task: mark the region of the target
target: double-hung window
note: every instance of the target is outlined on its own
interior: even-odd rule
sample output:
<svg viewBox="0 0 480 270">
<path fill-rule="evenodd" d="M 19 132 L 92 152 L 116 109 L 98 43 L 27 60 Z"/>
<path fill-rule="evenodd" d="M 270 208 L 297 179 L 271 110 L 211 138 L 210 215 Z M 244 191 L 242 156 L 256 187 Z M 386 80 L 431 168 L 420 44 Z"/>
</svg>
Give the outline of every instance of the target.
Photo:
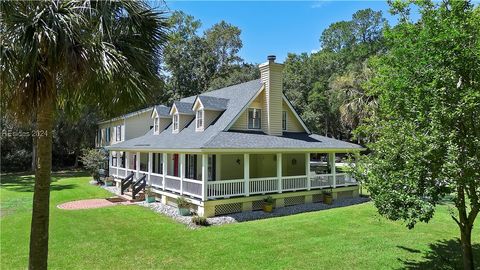
<svg viewBox="0 0 480 270">
<path fill-rule="evenodd" d="M 197 110 L 196 113 L 196 129 L 199 130 L 203 129 L 204 127 L 204 110 Z"/>
<path fill-rule="evenodd" d="M 261 127 L 261 109 L 257 109 L 251 108 L 248 111 L 248 129 L 260 129 Z"/>
<path fill-rule="evenodd" d="M 107 144 L 110 143 L 111 129 L 109 126 L 107 129 L 106 127 L 106 142 Z"/>
<path fill-rule="evenodd" d="M 117 153 L 114 151 L 110 152 L 112 153 L 111 156 L 112 154 L 111 159 L 111 166 L 113 167 L 117 167 Z"/>
<path fill-rule="evenodd" d="M 174 132 L 178 132 L 179 128 L 179 116 L 178 114 L 174 114 L 173 117 L 173 130 Z"/>
<path fill-rule="evenodd" d="M 154 120 L 154 133 L 157 134 L 159 133 L 159 117 L 156 117 Z"/>
<path fill-rule="evenodd" d="M 121 130 L 121 126 L 119 125 L 120 126 L 116 126 L 116 140 L 117 142 L 122 140 L 122 137 L 121 134 L 122 136 L 121 132 L 122 134 Z"/>
<path fill-rule="evenodd" d="M 198 180 L 197 177 L 196 173 L 197 167 L 197 155 L 193 154 L 186 154 L 185 157 L 186 168 L 185 173 L 186 178 L 191 179 Z"/>
</svg>

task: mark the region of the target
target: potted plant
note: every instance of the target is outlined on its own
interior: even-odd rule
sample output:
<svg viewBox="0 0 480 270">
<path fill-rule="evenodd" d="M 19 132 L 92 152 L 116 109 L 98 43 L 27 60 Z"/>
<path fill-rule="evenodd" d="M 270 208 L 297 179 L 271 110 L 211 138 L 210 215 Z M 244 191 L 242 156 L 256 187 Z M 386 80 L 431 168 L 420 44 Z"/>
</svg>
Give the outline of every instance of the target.
<svg viewBox="0 0 480 270">
<path fill-rule="evenodd" d="M 187 216 L 190 215 L 190 202 L 183 197 L 181 196 L 176 199 L 177 205 L 179 212 L 179 214 L 183 216 Z"/>
<path fill-rule="evenodd" d="M 155 202 L 155 196 L 153 192 L 151 187 L 149 186 L 148 185 L 145 189 L 145 200 L 148 204 L 149 203 Z"/>
<path fill-rule="evenodd" d="M 329 191 L 324 191 L 323 194 L 323 202 L 326 204 L 331 205 L 333 201 L 333 198 L 331 190 Z"/>
<path fill-rule="evenodd" d="M 272 212 L 273 210 L 274 199 L 270 196 L 269 196 L 265 198 L 264 197 L 263 203 L 264 201 L 263 206 L 262 208 L 264 212 Z"/>
</svg>

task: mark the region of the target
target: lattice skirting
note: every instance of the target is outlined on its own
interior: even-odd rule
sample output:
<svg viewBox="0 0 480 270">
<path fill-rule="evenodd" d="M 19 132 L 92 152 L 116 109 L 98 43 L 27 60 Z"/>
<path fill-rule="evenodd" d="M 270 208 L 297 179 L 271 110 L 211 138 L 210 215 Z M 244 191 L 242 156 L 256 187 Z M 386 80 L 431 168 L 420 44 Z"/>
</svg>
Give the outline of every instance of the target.
<svg viewBox="0 0 480 270">
<path fill-rule="evenodd" d="M 228 204 L 216 205 L 215 208 L 215 215 L 222 215 L 226 214 L 237 213 L 242 211 L 242 203 L 230 203 Z"/>
<path fill-rule="evenodd" d="M 252 210 L 262 210 L 263 204 L 264 204 L 263 200 L 256 200 L 258 201 L 253 201 L 252 204 Z"/>
<path fill-rule="evenodd" d="M 321 194 L 316 194 L 312 195 L 312 202 L 316 203 L 324 201 L 323 200 L 323 195 Z"/>
<path fill-rule="evenodd" d="M 295 196 L 297 197 L 292 197 L 284 198 L 284 205 L 287 206 L 295 205 L 300 204 L 304 204 L 305 202 L 305 196 Z"/>
</svg>

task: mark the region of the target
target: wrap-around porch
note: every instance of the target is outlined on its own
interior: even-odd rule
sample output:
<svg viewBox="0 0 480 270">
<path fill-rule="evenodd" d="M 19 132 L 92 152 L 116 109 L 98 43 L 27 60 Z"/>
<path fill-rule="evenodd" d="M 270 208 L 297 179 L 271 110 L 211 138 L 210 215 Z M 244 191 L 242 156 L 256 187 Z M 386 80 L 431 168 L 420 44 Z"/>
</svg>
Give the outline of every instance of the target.
<svg viewBox="0 0 480 270">
<path fill-rule="evenodd" d="M 116 179 L 123 179 L 132 171 L 137 179 L 145 174 L 147 181 L 147 185 L 156 190 L 169 192 L 198 199 L 204 201 L 217 199 L 308 190 L 333 188 L 356 185 L 356 181 L 342 170 L 336 163 L 335 153 L 240 153 L 236 154 L 182 153 L 134 152 L 111 151 L 109 173 Z"/>
</svg>

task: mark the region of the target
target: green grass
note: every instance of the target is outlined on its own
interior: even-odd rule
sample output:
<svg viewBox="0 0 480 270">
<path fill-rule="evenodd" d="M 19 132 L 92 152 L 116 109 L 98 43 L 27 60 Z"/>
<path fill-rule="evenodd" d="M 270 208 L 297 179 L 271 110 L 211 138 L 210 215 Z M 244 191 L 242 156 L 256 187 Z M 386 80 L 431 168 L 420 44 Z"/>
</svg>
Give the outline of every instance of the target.
<svg viewBox="0 0 480 270">
<path fill-rule="evenodd" d="M 458 229 L 449 216 L 447 205 L 439 206 L 434 219 L 428 224 L 420 224 L 413 230 L 407 230 L 402 223 L 388 221 L 378 215 L 371 203 L 285 217 L 191 230 L 165 217 L 139 206 L 117 206 L 108 208 L 68 211 L 55 208 L 60 203 L 80 199 L 105 197 L 109 195 L 106 191 L 88 184 L 89 177 L 74 175 L 60 175 L 54 178 L 51 196 L 51 208 L 49 265 L 50 269 L 194 269 L 317 269 L 321 268 L 342 269 L 363 269 L 436 268 L 451 269 L 460 266 L 460 248 L 457 242 Z M 0 199 L 2 211 L 0 239 L 1 249 L 1 269 L 26 269 L 28 260 L 28 244 L 33 180 L 32 176 L 3 176 L 0 191 Z M 480 231 L 477 226 L 474 233 L 475 255 L 480 266 Z"/>
</svg>

